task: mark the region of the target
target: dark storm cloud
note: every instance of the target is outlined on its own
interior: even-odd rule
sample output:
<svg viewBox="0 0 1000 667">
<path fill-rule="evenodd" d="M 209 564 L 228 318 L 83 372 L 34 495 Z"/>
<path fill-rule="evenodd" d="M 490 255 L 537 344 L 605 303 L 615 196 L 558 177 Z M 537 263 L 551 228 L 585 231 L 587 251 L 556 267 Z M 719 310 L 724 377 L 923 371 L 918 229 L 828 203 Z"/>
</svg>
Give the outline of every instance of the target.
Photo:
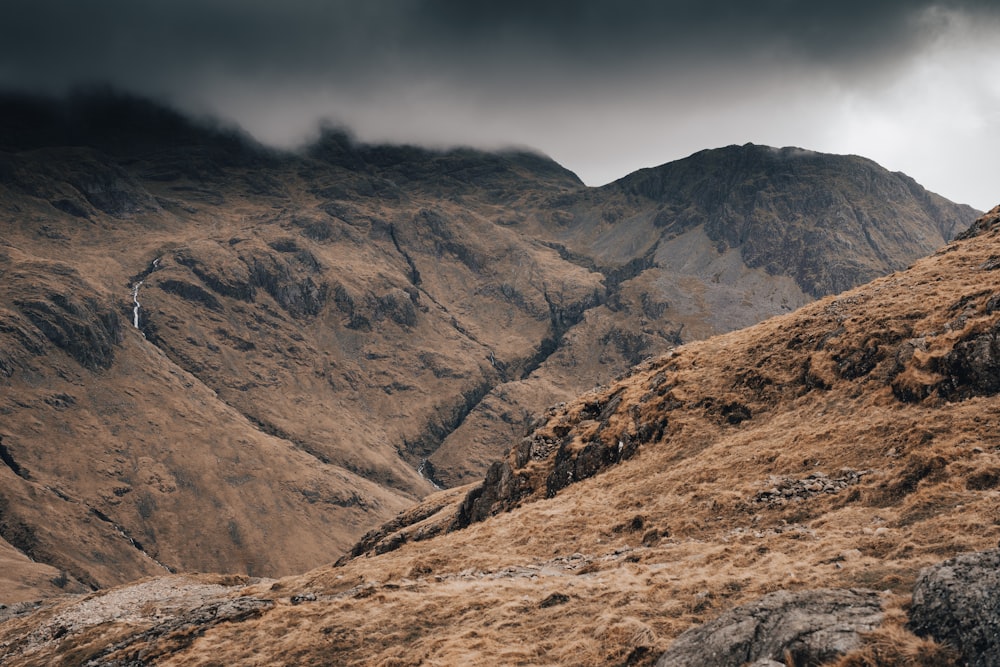
<svg viewBox="0 0 1000 667">
<path fill-rule="evenodd" d="M 313 136 L 322 118 L 349 126 L 362 140 L 493 147 L 518 143 L 543 150 L 594 185 L 708 147 L 749 141 L 864 154 L 911 175 L 952 198 L 982 207 L 993 204 L 993 157 L 1000 149 L 1000 88 L 995 77 L 1000 58 L 1000 6 L 993 0 L 505 0 L 5 0 L 0 15 L 0 87 L 59 93 L 80 84 L 101 83 L 167 101 L 184 110 L 234 121 L 266 143 L 294 147 Z"/>
<path fill-rule="evenodd" d="M 990 2 L 837 1 L 833 2 L 710 0 L 524 1 L 484 3 L 456 0 L 390 1 L 246 0 L 96 1 L 7 0 L 0 28 L 0 83 L 55 88 L 83 80 L 105 80 L 130 86 L 177 88 L 190 79 L 206 76 L 322 78 L 332 84 L 363 86 L 426 72 L 459 79 L 485 72 L 499 78 L 532 78 L 537 71 L 586 78 L 620 74 L 621 68 L 700 66 L 762 52 L 841 67 L 905 55 L 923 36 L 912 24 L 921 11 L 933 6 L 986 12 Z"/>
</svg>

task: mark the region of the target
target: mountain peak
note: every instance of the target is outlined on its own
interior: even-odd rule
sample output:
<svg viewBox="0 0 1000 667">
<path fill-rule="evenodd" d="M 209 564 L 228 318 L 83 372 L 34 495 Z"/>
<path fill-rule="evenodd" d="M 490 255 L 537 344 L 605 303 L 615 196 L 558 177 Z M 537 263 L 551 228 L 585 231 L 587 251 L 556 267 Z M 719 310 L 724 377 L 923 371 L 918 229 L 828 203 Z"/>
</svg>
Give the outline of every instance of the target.
<svg viewBox="0 0 1000 667">
<path fill-rule="evenodd" d="M 661 235 L 678 235 L 699 228 L 722 249 L 738 249 L 748 266 L 762 268 L 772 275 L 791 275 L 805 292 L 817 297 L 842 290 L 886 272 L 901 268 L 907 264 L 893 259 L 887 248 L 912 242 L 929 249 L 936 242 L 927 236 L 928 223 L 940 240 L 950 240 L 978 214 L 972 207 L 956 205 L 925 189 L 903 173 L 892 173 L 865 157 L 827 154 L 791 147 L 778 148 L 748 144 L 701 151 L 687 158 L 637 171 L 601 189 L 606 218 L 613 214 L 620 233 L 641 218 L 639 211 L 649 209 L 643 202 L 652 202 L 656 210 L 653 222 Z M 818 268 L 809 256 L 820 245 L 833 263 Z"/>
</svg>

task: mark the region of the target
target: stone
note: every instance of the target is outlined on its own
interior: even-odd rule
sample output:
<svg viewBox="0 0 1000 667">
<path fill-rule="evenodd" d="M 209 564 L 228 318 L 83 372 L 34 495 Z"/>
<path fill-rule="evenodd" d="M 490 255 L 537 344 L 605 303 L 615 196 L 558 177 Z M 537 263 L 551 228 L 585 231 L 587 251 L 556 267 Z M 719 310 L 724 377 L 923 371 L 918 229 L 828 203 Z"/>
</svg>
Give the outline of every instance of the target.
<svg viewBox="0 0 1000 667">
<path fill-rule="evenodd" d="M 966 664 L 972 667 L 995 667 L 1000 665 L 1000 549 L 963 554 L 920 571 L 914 587 L 909 627 L 918 636 L 930 636 L 939 642 L 946 642 L 960 651 Z"/>
<path fill-rule="evenodd" d="M 728 611 L 715 620 L 693 628 L 680 635 L 656 663 L 656 667 L 685 667 L 691 665 L 706 667 L 740 667 L 748 663 L 764 665 L 790 657 L 795 665 L 821 664 L 857 648 L 861 641 L 861 633 L 870 632 L 881 624 L 883 616 L 879 594 L 875 591 L 860 589 L 819 589 L 798 592 L 778 591 L 753 602 Z"/>
<path fill-rule="evenodd" d="M 483 482 L 470 490 L 460 507 L 455 522 L 456 528 L 461 528 L 483 520 L 501 511 L 511 508 L 518 500 L 529 492 L 521 478 L 517 476 L 507 462 L 497 461 L 490 466 Z"/>
<path fill-rule="evenodd" d="M 943 366 L 940 370 L 947 379 L 939 385 L 940 394 L 949 399 L 963 399 L 975 395 L 992 395 L 1000 392 L 1000 325 L 995 324 L 989 331 L 970 336 L 958 342 L 942 362 Z"/>
</svg>

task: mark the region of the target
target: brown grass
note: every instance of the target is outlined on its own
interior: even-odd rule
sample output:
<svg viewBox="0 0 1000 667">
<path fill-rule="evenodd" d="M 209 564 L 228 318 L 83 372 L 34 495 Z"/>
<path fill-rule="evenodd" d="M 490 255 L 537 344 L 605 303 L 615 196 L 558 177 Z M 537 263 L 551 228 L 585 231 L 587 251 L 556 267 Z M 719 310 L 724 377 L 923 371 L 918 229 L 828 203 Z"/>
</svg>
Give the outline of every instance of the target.
<svg viewBox="0 0 1000 667">
<path fill-rule="evenodd" d="M 939 644 L 931 639 L 918 637 L 905 628 L 907 620 L 905 599 L 895 597 L 885 605 L 885 618 L 881 627 L 863 637 L 863 647 L 849 653 L 829 666 L 832 667 L 956 667 L 962 663 L 957 652 L 946 645 Z"/>
</svg>

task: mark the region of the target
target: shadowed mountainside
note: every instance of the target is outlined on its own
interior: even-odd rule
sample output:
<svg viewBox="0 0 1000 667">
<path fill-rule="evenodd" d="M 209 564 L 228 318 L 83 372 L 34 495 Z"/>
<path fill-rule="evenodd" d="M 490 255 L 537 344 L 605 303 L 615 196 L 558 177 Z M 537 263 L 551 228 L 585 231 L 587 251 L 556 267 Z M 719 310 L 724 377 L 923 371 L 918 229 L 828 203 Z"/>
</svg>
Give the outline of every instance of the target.
<svg viewBox="0 0 1000 667">
<path fill-rule="evenodd" d="M 334 560 L 362 535 L 435 489 L 478 479 L 535 422 L 545 407 L 576 395 L 679 343 L 738 328 L 807 303 L 815 296 L 887 273 L 938 247 L 974 217 L 971 208 L 954 205 L 863 159 L 748 146 L 708 151 L 594 190 L 548 158 L 524 152 L 433 151 L 412 147 L 364 146 L 331 129 L 299 154 L 266 150 L 234 130 L 202 125 L 156 105 L 104 91 L 60 101 L 6 96 L 0 106 L 0 439 L 0 554 L 16 582 L 4 602 L 113 584 L 167 571 L 218 571 L 277 577 Z"/>
</svg>

